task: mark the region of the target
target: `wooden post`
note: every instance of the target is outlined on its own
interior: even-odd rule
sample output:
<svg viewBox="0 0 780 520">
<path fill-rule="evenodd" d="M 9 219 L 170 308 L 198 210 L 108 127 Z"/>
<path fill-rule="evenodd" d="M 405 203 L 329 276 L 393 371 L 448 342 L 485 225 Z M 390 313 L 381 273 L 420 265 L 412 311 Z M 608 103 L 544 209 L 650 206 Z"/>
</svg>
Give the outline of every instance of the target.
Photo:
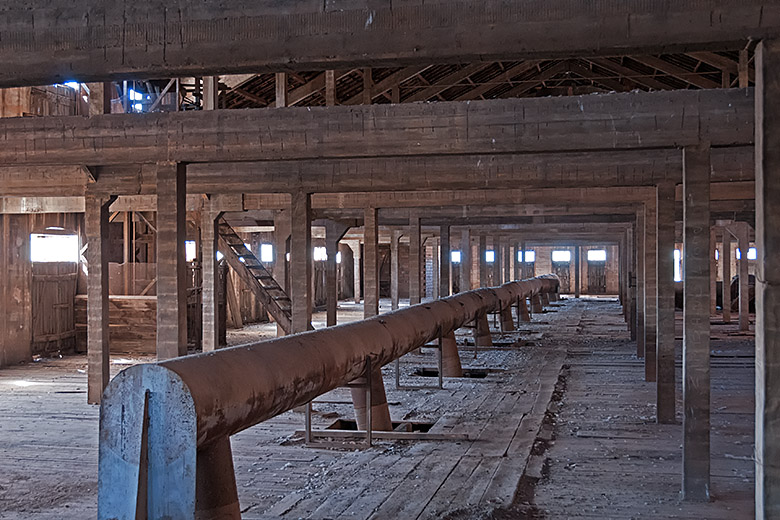
<svg viewBox="0 0 780 520">
<path fill-rule="evenodd" d="M 281 72 L 283 73 L 276 73 L 275 78 L 275 106 L 278 108 L 282 108 L 288 105 L 287 73 Z"/>
<path fill-rule="evenodd" d="M 186 167 L 181 163 L 166 162 L 156 164 L 157 180 L 157 355 L 159 361 L 187 354 L 187 292 L 185 251 L 186 229 Z"/>
<path fill-rule="evenodd" d="M 502 282 L 501 279 L 503 272 L 501 264 L 502 264 L 502 257 L 501 253 L 502 243 L 500 236 L 494 236 L 493 241 L 493 278 L 492 285 L 495 286 L 501 285 Z"/>
<path fill-rule="evenodd" d="M 421 232 L 420 216 L 410 216 L 410 241 L 409 264 L 410 305 L 420 304 L 421 300 L 421 275 L 422 271 Z"/>
<path fill-rule="evenodd" d="M 636 255 L 637 272 L 636 293 L 636 336 L 637 358 L 641 359 L 644 358 L 645 346 L 645 306 L 646 302 L 645 271 L 645 211 L 642 209 L 637 212 L 636 227 L 636 240 L 637 246 L 635 251 Z"/>
<path fill-rule="evenodd" d="M 657 341 L 656 345 L 657 363 L 657 390 L 656 394 L 657 418 L 658 423 L 675 423 L 676 404 L 675 391 L 675 293 L 674 268 L 675 232 L 675 204 L 676 186 L 673 181 L 659 183 L 656 190 L 657 194 L 657 288 L 656 293 L 657 315 Z"/>
<path fill-rule="evenodd" d="M 379 284 L 378 261 L 378 233 L 377 208 L 366 208 L 364 212 L 364 276 L 364 317 L 368 318 L 379 314 Z"/>
<path fill-rule="evenodd" d="M 440 291 L 437 296 L 444 297 L 450 296 L 451 292 L 450 279 L 450 264 L 451 260 L 450 245 L 450 229 L 449 225 L 442 225 L 440 228 L 440 260 L 439 264 L 440 272 Z"/>
<path fill-rule="evenodd" d="M 780 41 L 773 39 L 759 42 L 756 52 L 755 130 L 756 164 L 756 240 L 757 256 L 755 277 L 756 307 L 756 430 L 755 434 L 756 518 L 762 520 L 780 517 L 780 424 L 778 417 L 780 394 L 780 205 L 780 143 L 775 137 L 780 134 L 780 108 L 778 104 L 780 93 Z"/>
<path fill-rule="evenodd" d="M 656 325 L 657 314 L 656 301 L 656 289 L 657 285 L 656 274 L 656 249 L 657 245 L 656 228 L 657 208 L 654 198 L 646 204 L 645 234 L 645 382 L 655 382 L 657 377 L 656 370 L 656 341 L 657 336 Z"/>
<path fill-rule="evenodd" d="M 362 256 L 361 249 L 361 243 L 358 241 L 354 241 L 349 243 L 353 253 L 353 265 L 354 303 L 356 304 L 360 304 L 362 296 L 361 286 L 363 278 L 362 276 L 361 261 Z"/>
<path fill-rule="evenodd" d="M 480 234 L 479 239 L 479 255 L 480 277 L 480 287 L 488 287 L 488 267 L 486 259 L 487 247 L 487 238 L 485 234 Z"/>
<path fill-rule="evenodd" d="M 391 307 L 393 311 L 399 308 L 399 282 L 400 272 L 399 245 L 401 234 L 401 232 L 397 230 L 393 230 L 391 236 L 391 288 Z"/>
<path fill-rule="evenodd" d="M 739 274 L 739 331 L 745 331 L 749 330 L 749 265 L 748 255 L 749 247 L 749 230 L 747 222 L 739 222 L 737 225 L 737 232 L 738 246 L 740 253 L 740 258 L 738 266 Z"/>
<path fill-rule="evenodd" d="M 461 260 L 459 268 L 460 292 L 465 292 L 471 290 L 471 266 L 472 262 L 471 255 L 471 247 L 470 230 L 467 228 L 462 230 L 461 235 L 460 249 L 461 253 Z"/>
<path fill-rule="evenodd" d="M 710 233 L 710 240 L 711 248 L 709 257 L 710 267 L 710 295 L 711 293 L 710 312 L 713 316 L 717 311 L 717 263 L 715 257 L 714 250 L 716 249 L 717 241 L 717 234 L 715 228 L 711 226 Z"/>
<path fill-rule="evenodd" d="M 725 324 L 731 323 L 731 307 L 732 303 L 731 294 L 731 258 L 732 254 L 731 243 L 732 238 L 729 232 L 724 227 L 722 235 L 722 239 L 720 259 L 722 274 L 722 319 Z"/>
<path fill-rule="evenodd" d="M 313 261 L 311 243 L 311 197 L 309 193 L 299 191 L 291 194 L 291 207 L 290 212 L 291 220 L 290 281 L 292 308 L 292 333 L 308 331 L 311 322 L 312 306 L 311 282 Z"/>
<path fill-rule="evenodd" d="M 371 68 L 363 68 L 363 104 L 370 105 L 372 102 L 373 95 L 372 94 L 373 89 L 372 70 Z"/>
<path fill-rule="evenodd" d="M 216 350 L 220 346 L 219 335 L 219 307 L 218 296 L 219 264 L 216 258 L 218 250 L 218 223 L 221 213 L 213 211 L 211 201 L 205 201 L 202 213 L 201 231 L 202 265 L 202 347 L 204 352 Z"/>
<path fill-rule="evenodd" d="M 326 320 L 327 326 L 332 326 L 337 324 L 338 296 L 337 272 L 338 268 L 337 262 L 338 246 L 339 242 L 349 228 L 342 223 L 328 220 L 326 224 L 326 295 Z"/>
<path fill-rule="evenodd" d="M 203 101 L 202 106 L 203 110 L 214 110 L 218 108 L 218 84 L 219 76 L 208 76 L 203 78 Z"/>
<path fill-rule="evenodd" d="M 575 257 L 574 267 L 575 275 L 574 286 L 575 298 L 580 298 L 581 294 L 581 247 L 576 245 L 574 249 Z"/>
<path fill-rule="evenodd" d="M 333 106 L 337 104 L 335 70 L 327 70 L 325 73 L 325 92 L 326 106 Z"/>
<path fill-rule="evenodd" d="M 131 236 L 132 212 L 125 211 L 123 215 L 123 286 L 125 295 L 132 295 L 130 262 L 131 260 L 131 249 L 132 243 Z"/>
<path fill-rule="evenodd" d="M 288 295 L 290 294 L 287 257 L 288 242 L 291 234 L 291 225 L 290 210 L 281 210 L 276 213 L 274 217 L 274 250 L 275 256 L 274 260 L 273 275 L 276 281 L 285 291 Z M 284 336 L 285 332 L 277 323 L 277 336 Z"/>
<path fill-rule="evenodd" d="M 695 147 L 686 147 L 683 152 L 684 256 L 683 391 L 684 410 L 683 429 L 683 497 L 688 500 L 705 501 L 709 499 L 710 479 L 710 329 L 709 298 L 710 210 L 710 149 L 708 143 Z"/>
<path fill-rule="evenodd" d="M 108 383 L 110 375 L 109 354 L 109 290 L 108 257 L 107 253 L 109 234 L 109 207 L 113 199 L 95 195 L 88 192 L 85 198 L 85 227 L 88 245 L 86 253 L 88 266 L 87 287 L 87 316 L 88 404 L 99 404 L 104 390 Z"/>
</svg>

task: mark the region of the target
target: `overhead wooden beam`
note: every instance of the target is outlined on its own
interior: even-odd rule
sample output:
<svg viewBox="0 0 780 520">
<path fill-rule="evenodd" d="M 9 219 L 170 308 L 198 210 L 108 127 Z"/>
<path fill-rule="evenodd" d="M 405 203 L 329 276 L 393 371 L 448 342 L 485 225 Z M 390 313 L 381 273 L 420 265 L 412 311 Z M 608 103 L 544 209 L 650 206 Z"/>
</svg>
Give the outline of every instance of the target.
<svg viewBox="0 0 780 520">
<path fill-rule="evenodd" d="M 0 74 L 0 87 L 51 84 L 70 80 L 99 81 L 137 77 L 203 76 L 227 73 L 355 67 L 529 59 L 556 56 L 628 54 L 633 53 L 656 54 L 710 49 L 776 34 L 780 23 L 780 4 L 766 0 L 681 0 L 671 3 L 646 2 L 642 0 L 573 2 L 569 0 L 535 0 L 527 2 L 441 0 L 436 2 L 375 3 L 368 11 L 362 3 L 340 4 L 291 0 L 282 7 L 272 2 L 210 1 L 176 10 L 177 16 L 165 15 L 173 6 L 158 0 L 138 0 L 130 10 L 119 0 L 82 0 L 67 7 L 42 5 L 30 10 L 20 7 L 8 7 L 0 24 L 0 60 L 4 65 Z"/>
<path fill-rule="evenodd" d="M 189 163 L 386 157 L 524 153 L 675 148 L 709 140 L 716 146 L 741 145 L 753 143 L 753 90 L 719 90 L 646 92 L 543 98 L 380 106 L 198 111 L 83 117 L 12 118 L 0 120 L 0 163 L 10 166 L 33 165 L 116 165 L 172 161 Z"/>
</svg>

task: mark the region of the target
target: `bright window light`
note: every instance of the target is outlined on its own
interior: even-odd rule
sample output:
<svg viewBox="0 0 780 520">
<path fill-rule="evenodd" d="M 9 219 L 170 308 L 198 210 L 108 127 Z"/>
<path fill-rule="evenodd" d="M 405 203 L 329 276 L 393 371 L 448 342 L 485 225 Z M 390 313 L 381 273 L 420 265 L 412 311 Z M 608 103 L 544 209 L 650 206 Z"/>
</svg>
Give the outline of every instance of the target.
<svg viewBox="0 0 780 520">
<path fill-rule="evenodd" d="M 327 258 L 326 248 L 324 247 L 315 247 L 313 251 L 314 262 L 315 261 L 325 261 Z"/>
<path fill-rule="evenodd" d="M 534 263 L 535 261 L 535 251 L 531 250 L 527 250 L 526 249 L 524 258 L 525 258 L 524 262 L 527 263 Z M 522 261 L 522 250 L 518 252 L 518 261 Z"/>
<path fill-rule="evenodd" d="M 64 85 L 74 90 L 79 90 L 80 88 L 80 83 L 75 81 L 71 81 L 64 83 Z"/>
<path fill-rule="evenodd" d="M 594 262 L 605 262 L 607 257 L 606 250 L 588 250 L 587 255 L 587 260 Z"/>
<path fill-rule="evenodd" d="M 337 264 L 341 264 L 342 260 L 342 256 L 341 252 L 337 252 L 336 257 L 336 262 Z"/>
<path fill-rule="evenodd" d="M 676 249 L 674 251 L 674 282 L 682 282 L 681 265 L 681 254 L 680 250 Z"/>
<path fill-rule="evenodd" d="M 143 100 L 143 94 L 136 91 L 132 89 L 128 89 L 128 96 L 130 100 L 135 101 L 139 101 Z"/>
<path fill-rule="evenodd" d="M 719 260 L 720 254 L 718 249 L 716 249 L 715 252 L 715 260 Z"/>
<path fill-rule="evenodd" d="M 495 260 L 495 252 L 492 250 L 487 250 L 485 253 L 485 259 L 486 263 L 493 263 Z"/>
<path fill-rule="evenodd" d="M 260 261 L 264 263 L 272 263 L 274 260 L 274 248 L 272 244 L 268 243 L 264 243 L 260 245 Z"/>
<path fill-rule="evenodd" d="M 451 262 L 454 263 L 461 263 L 461 251 L 457 250 L 451 252 Z"/>
<path fill-rule="evenodd" d="M 571 261 L 571 251 L 565 250 L 556 250 L 552 252 L 551 258 L 553 262 L 565 263 Z"/>
<path fill-rule="evenodd" d="M 30 253 L 32 262 L 66 262 L 77 263 L 79 259 L 79 237 L 75 235 L 32 234 L 30 237 Z"/>
<path fill-rule="evenodd" d="M 195 241 L 185 241 L 185 256 L 187 262 L 192 262 L 196 260 L 197 256 L 196 245 Z"/>
<path fill-rule="evenodd" d="M 224 257 L 224 255 L 219 251 L 217 251 L 216 254 L 216 258 L 217 262 L 221 261 Z"/>
<path fill-rule="evenodd" d="M 757 251 L 755 247 L 750 247 L 748 250 L 747 256 L 748 260 L 756 260 L 757 258 Z M 736 250 L 736 259 L 739 260 L 741 259 L 741 251 L 738 247 Z"/>
<path fill-rule="evenodd" d="M 140 112 L 143 110 L 143 106 L 141 103 L 137 103 L 133 105 L 134 110 L 138 112 Z"/>
</svg>

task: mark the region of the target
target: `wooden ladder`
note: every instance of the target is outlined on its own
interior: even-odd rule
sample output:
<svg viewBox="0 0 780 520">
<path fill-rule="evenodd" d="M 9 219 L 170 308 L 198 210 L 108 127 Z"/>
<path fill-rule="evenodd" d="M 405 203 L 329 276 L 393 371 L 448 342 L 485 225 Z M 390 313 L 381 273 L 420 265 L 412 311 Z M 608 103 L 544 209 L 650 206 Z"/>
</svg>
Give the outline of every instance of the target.
<svg viewBox="0 0 780 520">
<path fill-rule="evenodd" d="M 224 220 L 219 221 L 219 237 L 220 249 L 223 253 L 229 265 L 256 295 L 274 319 L 286 334 L 290 334 L 292 327 L 292 301 L 284 290 L 260 261 L 246 246 L 244 242 Z"/>
</svg>

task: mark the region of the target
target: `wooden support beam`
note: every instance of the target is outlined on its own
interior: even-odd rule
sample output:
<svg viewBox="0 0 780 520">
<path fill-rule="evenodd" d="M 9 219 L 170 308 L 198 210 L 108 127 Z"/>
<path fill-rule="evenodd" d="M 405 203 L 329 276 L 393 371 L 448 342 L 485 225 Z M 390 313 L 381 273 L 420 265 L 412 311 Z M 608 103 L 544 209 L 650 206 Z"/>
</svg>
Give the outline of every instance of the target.
<svg viewBox="0 0 780 520">
<path fill-rule="evenodd" d="M 409 256 L 409 269 L 410 291 L 410 305 L 420 304 L 421 300 L 422 253 L 422 243 L 420 217 L 416 214 L 411 214 L 409 222 L 410 249 Z"/>
<path fill-rule="evenodd" d="M 402 69 L 390 75 L 378 83 L 374 84 L 371 80 L 371 70 L 366 68 L 363 72 L 364 86 L 363 91 L 350 98 L 343 103 L 344 105 L 369 104 L 372 99 L 381 95 L 389 90 L 397 87 L 402 83 L 412 78 L 430 66 L 414 66 Z"/>
<path fill-rule="evenodd" d="M 364 264 L 363 268 L 364 292 L 364 317 L 368 318 L 379 314 L 379 265 L 377 208 L 366 208 L 364 215 Z"/>
<path fill-rule="evenodd" d="M 440 282 L 440 289 L 439 296 L 443 298 L 451 295 L 451 258 L 450 235 L 450 225 L 442 225 L 440 228 L 440 260 L 439 264 L 440 270 L 440 274 L 439 278 Z"/>
<path fill-rule="evenodd" d="M 756 395 L 755 468 L 756 475 L 755 512 L 757 520 L 766 520 L 780 517 L 780 453 L 780 422 L 778 418 L 778 401 L 780 397 L 780 206 L 780 142 L 777 137 L 780 132 L 780 39 L 760 41 L 756 49 L 756 239 L 757 256 L 755 277 L 756 309 L 756 377 L 755 381 Z"/>
<path fill-rule="evenodd" d="M 645 325 L 644 329 L 645 337 L 645 382 L 656 382 L 657 378 L 656 372 L 657 368 L 656 350 L 657 346 L 657 309 L 656 300 L 657 282 L 656 259 L 657 237 L 657 212 L 657 199 L 653 198 L 645 203 L 645 244 L 644 248 L 645 256 Z"/>
<path fill-rule="evenodd" d="M 85 210 L 85 230 L 87 238 L 87 341 L 87 374 L 88 378 L 87 401 L 91 404 L 99 404 L 104 390 L 110 378 L 109 349 L 109 279 L 108 262 L 109 224 L 108 220 L 109 206 L 113 200 L 109 197 L 97 196 L 88 193 L 86 197 Z"/>
<path fill-rule="evenodd" d="M 749 266 L 748 253 L 750 245 L 749 238 L 749 225 L 745 222 L 737 222 L 736 228 L 738 243 L 738 249 L 740 253 L 740 258 L 738 262 L 739 290 L 739 330 L 744 331 L 749 331 L 749 319 L 750 315 L 749 304 Z"/>
<path fill-rule="evenodd" d="M 538 65 L 539 61 L 525 61 L 504 71 L 494 78 L 459 96 L 454 100 L 459 101 L 464 101 L 480 99 L 485 94 L 496 87 L 501 83 L 511 83 L 511 80 L 516 77 L 532 70 Z"/>
<path fill-rule="evenodd" d="M 602 58 L 588 58 L 588 61 L 605 69 L 612 71 L 616 74 L 627 78 L 635 83 L 654 90 L 670 90 L 674 88 L 656 79 L 649 77 L 626 66 L 616 62 L 612 59 Z"/>
<path fill-rule="evenodd" d="M 326 284 L 326 320 L 327 326 L 337 325 L 338 294 L 338 283 L 337 278 L 338 266 L 337 262 L 338 248 L 339 241 L 343 238 L 349 227 L 343 223 L 331 220 L 327 220 L 325 228 L 326 238 Z"/>
<path fill-rule="evenodd" d="M 218 221 L 222 213 L 213 209 L 211 200 L 205 200 L 203 209 L 200 229 L 201 233 L 202 260 L 202 289 L 201 294 L 202 316 L 202 350 L 206 352 L 215 350 L 220 347 L 219 334 L 219 292 L 218 288 L 219 272 L 219 264 L 216 258 L 218 250 Z"/>
<path fill-rule="evenodd" d="M 689 71 L 655 56 L 632 56 L 631 59 L 655 69 L 685 82 L 703 89 L 710 89 L 719 88 L 720 84 L 706 78 L 695 72 Z"/>
<path fill-rule="evenodd" d="M 277 108 L 288 107 L 288 96 L 287 73 L 281 72 L 283 73 L 275 73 L 275 105 Z"/>
<path fill-rule="evenodd" d="M 675 234 L 675 185 L 672 181 L 657 185 L 657 215 L 656 234 L 657 238 L 656 259 L 656 329 L 657 333 L 656 344 L 657 379 L 656 392 L 656 418 L 658 423 L 671 424 L 676 422 L 675 344 L 675 292 L 674 269 Z"/>
<path fill-rule="evenodd" d="M 732 303 L 730 286 L 732 278 L 731 269 L 731 260 L 733 255 L 733 251 L 731 246 L 732 236 L 727 230 L 723 230 L 720 256 L 720 260 L 722 276 L 722 315 L 723 323 L 727 324 L 731 323 L 731 311 Z"/>
<path fill-rule="evenodd" d="M 471 281 L 472 253 L 470 229 L 466 228 L 461 231 L 460 249 L 461 257 L 459 268 L 460 280 L 459 287 L 461 292 L 472 290 Z"/>
<path fill-rule="evenodd" d="M 335 106 L 337 103 L 336 80 L 334 70 L 327 70 L 325 73 L 325 92 L 326 106 Z"/>
<path fill-rule="evenodd" d="M 740 89 L 748 88 L 749 84 L 749 53 L 747 49 L 742 49 L 739 54 L 738 71 L 738 85 Z"/>
<path fill-rule="evenodd" d="M 646 242 L 646 212 L 643 204 L 641 208 L 637 211 L 636 226 L 635 224 L 637 245 L 636 250 L 637 278 L 637 286 L 636 297 L 637 301 L 636 342 L 637 350 L 636 354 L 638 359 L 644 359 L 646 345 L 645 328 L 646 318 L 645 314 L 646 310 L 647 295 L 646 282 L 646 252 L 645 248 Z"/>
<path fill-rule="evenodd" d="M 391 271 L 390 275 L 391 291 L 391 309 L 395 310 L 399 308 L 400 293 L 400 270 L 399 247 L 401 233 L 398 229 L 391 232 L 390 250 L 391 260 Z"/>
<path fill-rule="evenodd" d="M 186 167 L 182 163 L 157 163 L 157 232 L 156 236 L 157 250 L 157 356 L 158 360 L 170 359 L 187 354 L 187 292 L 185 251 L 186 229 Z"/>
<path fill-rule="evenodd" d="M 291 222 L 290 269 L 290 295 L 292 302 L 292 333 L 306 332 L 310 327 L 312 312 L 312 291 L 311 284 L 313 269 L 313 253 L 311 245 L 311 195 L 307 193 L 297 192 L 292 193 L 290 210 Z"/>
<path fill-rule="evenodd" d="M 447 75 L 431 85 L 420 90 L 408 97 L 405 101 L 409 103 L 413 102 L 426 101 L 430 100 L 446 90 L 458 84 L 472 75 L 485 69 L 490 65 L 483 63 L 478 63 L 467 65 L 450 74 Z"/>
</svg>

